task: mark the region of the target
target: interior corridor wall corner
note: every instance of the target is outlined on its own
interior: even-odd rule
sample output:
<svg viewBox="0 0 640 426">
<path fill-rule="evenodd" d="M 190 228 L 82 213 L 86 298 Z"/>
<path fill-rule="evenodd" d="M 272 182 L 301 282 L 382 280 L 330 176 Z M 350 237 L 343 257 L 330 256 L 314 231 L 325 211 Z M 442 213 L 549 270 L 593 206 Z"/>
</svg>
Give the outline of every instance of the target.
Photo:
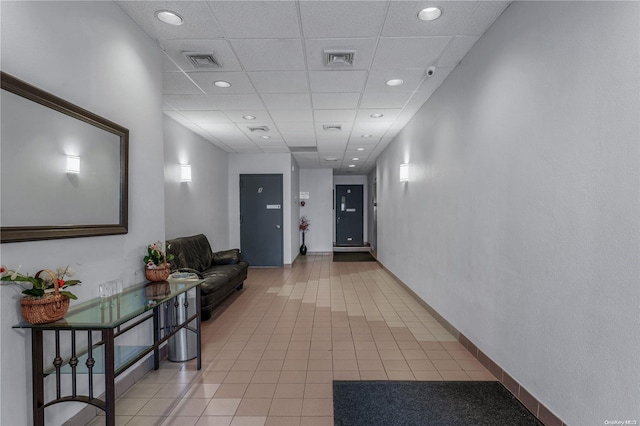
<svg viewBox="0 0 640 426">
<path fill-rule="evenodd" d="M 640 95 L 640 2 L 526 2 L 512 2 L 405 128 L 377 160 L 378 208 L 378 256 L 383 264 L 567 425 L 602 425 L 614 420 L 640 420 L 640 314 L 640 220 Z M 399 182 L 399 164 L 412 163 L 411 181 Z"/>
</svg>

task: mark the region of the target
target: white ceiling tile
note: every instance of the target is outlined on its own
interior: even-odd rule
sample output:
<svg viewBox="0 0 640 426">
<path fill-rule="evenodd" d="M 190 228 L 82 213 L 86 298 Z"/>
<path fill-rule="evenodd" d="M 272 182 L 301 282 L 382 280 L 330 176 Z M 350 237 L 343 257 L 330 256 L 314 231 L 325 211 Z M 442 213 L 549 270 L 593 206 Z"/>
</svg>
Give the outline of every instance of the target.
<svg viewBox="0 0 640 426">
<path fill-rule="evenodd" d="M 316 146 L 316 142 L 315 138 L 311 138 L 304 135 L 296 135 L 295 137 L 285 138 L 285 141 L 289 147 L 312 147 Z"/>
<path fill-rule="evenodd" d="M 117 3 L 129 16 L 133 18 L 148 35 L 157 40 L 164 39 L 213 38 L 222 37 L 223 33 L 214 20 L 207 3 L 195 1 L 137 1 L 117 1 Z M 155 17 L 155 12 L 161 10 L 171 10 L 181 15 L 185 21 L 183 25 L 173 26 L 160 21 Z"/>
<path fill-rule="evenodd" d="M 364 91 L 395 93 L 402 92 L 412 92 L 419 86 L 426 75 L 425 69 L 421 68 L 416 69 L 379 69 L 370 71 Z M 401 79 L 404 83 L 398 86 L 390 86 L 386 85 L 386 82 L 392 79 Z"/>
<path fill-rule="evenodd" d="M 441 54 L 437 61 L 436 66 L 441 67 L 453 67 L 457 65 L 477 41 L 481 37 L 477 36 L 458 36 L 453 38 Z"/>
<path fill-rule="evenodd" d="M 201 94 L 203 93 L 197 85 L 182 72 L 163 72 L 163 94 Z"/>
<path fill-rule="evenodd" d="M 426 68 L 433 64 L 445 48 L 451 37 L 422 37 L 420 38 L 381 38 L 378 47 L 373 64 L 373 69 Z"/>
<path fill-rule="evenodd" d="M 274 121 L 280 126 L 280 123 L 301 122 L 313 122 L 313 115 L 311 110 L 303 109 L 299 109 L 297 110 L 275 110 L 271 111 L 271 116 Z"/>
<path fill-rule="evenodd" d="M 267 146 L 259 146 L 259 147 L 263 152 L 274 153 L 289 153 L 290 151 L 288 147 L 284 146 L 273 146 L 275 147 Z"/>
<path fill-rule="evenodd" d="M 380 137 L 385 133 L 392 123 L 393 122 L 387 121 L 357 121 L 353 127 L 353 134 L 360 136 L 366 134 L 370 134 L 374 136 L 371 138 L 362 138 L 364 144 L 369 139 L 375 139 L 376 137 Z M 369 116 L 369 120 L 372 120 Z"/>
<path fill-rule="evenodd" d="M 314 132 L 315 128 L 313 122 L 293 122 L 289 123 L 284 123 L 278 126 L 281 133 L 297 133 L 295 132 L 305 133 Z"/>
<path fill-rule="evenodd" d="M 188 75 L 198 86 L 208 94 L 222 94 L 220 95 L 239 93 L 256 93 L 251 83 L 244 72 L 189 72 Z M 218 87 L 213 84 L 217 81 L 225 81 L 231 83 L 231 87 L 225 88 Z"/>
<path fill-rule="evenodd" d="M 360 93 L 312 93 L 313 108 L 317 110 L 320 109 L 353 109 L 357 108 L 361 95 Z"/>
<path fill-rule="evenodd" d="M 205 110 L 224 110 L 263 109 L 264 107 L 259 97 L 253 94 L 238 94 L 234 95 L 164 95 L 163 100 L 176 109 Z"/>
<path fill-rule="evenodd" d="M 351 122 L 355 119 L 356 115 L 356 109 L 350 110 L 314 110 L 314 116 L 316 121 L 321 122 Z"/>
<path fill-rule="evenodd" d="M 245 70 L 249 71 L 296 70 L 305 70 L 305 64 L 304 56 L 300 39 L 233 39 L 231 43 L 237 55 Z"/>
<path fill-rule="evenodd" d="M 312 92 L 360 92 L 364 88 L 368 72 L 355 70 L 356 71 L 309 71 L 309 77 Z"/>
<path fill-rule="evenodd" d="M 212 110 L 209 111 L 205 110 L 197 110 L 193 111 L 189 110 L 181 110 L 181 113 L 187 118 L 192 121 L 199 123 L 228 123 L 230 121 L 222 111 L 218 111 Z"/>
<path fill-rule="evenodd" d="M 408 92 L 390 93 L 383 93 L 366 91 L 363 96 L 360 106 L 362 108 L 403 108 L 406 103 L 411 97 L 412 93 Z"/>
<path fill-rule="evenodd" d="M 240 123 L 246 123 L 259 122 L 270 121 L 269 115 L 266 110 L 228 110 L 224 112 L 228 118 L 233 122 Z M 252 120 L 248 120 L 243 117 L 245 116 L 252 116 L 256 118 Z"/>
<path fill-rule="evenodd" d="M 205 72 L 218 71 L 241 71 L 242 69 L 239 62 L 229 44 L 226 40 L 216 39 L 180 40 L 163 40 L 158 41 L 167 54 L 183 71 L 201 71 Z M 213 54 L 217 61 L 221 64 L 221 68 L 195 68 L 191 62 L 185 58 L 183 52 L 189 52 Z"/>
<path fill-rule="evenodd" d="M 301 1 L 299 5 L 303 28 L 304 37 L 308 38 L 363 37 L 372 37 L 377 36 L 383 21 L 387 6 L 386 1 Z"/>
<path fill-rule="evenodd" d="M 476 2 L 476 6 L 473 11 L 472 15 L 459 32 L 459 34 L 470 35 L 482 35 L 504 11 L 510 3 L 509 1 L 488 1 L 485 0 Z"/>
<path fill-rule="evenodd" d="M 434 75 L 424 80 L 423 83 L 414 94 L 405 107 L 405 109 L 411 109 L 418 110 L 437 89 L 441 85 L 452 70 L 452 68 L 436 68 Z"/>
<path fill-rule="evenodd" d="M 301 109 L 311 109 L 311 102 L 309 94 L 263 94 L 261 97 L 268 109 L 280 110 Z"/>
<path fill-rule="evenodd" d="M 389 9 L 382 33 L 383 37 L 422 36 L 436 36 L 440 35 L 449 36 L 456 35 L 460 31 L 472 12 L 475 6 L 476 1 L 457 1 L 435 2 L 413 1 L 391 1 Z M 431 21 L 421 21 L 417 16 L 420 10 L 430 6 L 439 6 L 442 10 L 442 15 L 437 20 Z"/>
<path fill-rule="evenodd" d="M 249 72 L 248 74 L 254 86 L 259 93 L 307 93 L 309 90 L 307 80 L 307 76 L 305 71 L 260 71 L 256 72 Z"/>
<path fill-rule="evenodd" d="M 295 38 L 300 36 L 297 8 L 295 2 L 291 1 L 209 1 L 210 7 L 227 38 Z"/>
<path fill-rule="evenodd" d="M 183 112 L 179 112 L 174 110 L 169 110 L 171 111 L 164 111 L 163 113 L 174 120 L 180 123 L 186 123 L 190 121 L 184 114 Z"/>
<path fill-rule="evenodd" d="M 305 44 L 307 59 L 308 69 L 313 70 L 339 70 L 343 68 L 349 70 L 356 69 L 369 69 L 371 64 L 376 47 L 377 39 L 373 38 L 355 39 L 338 39 L 332 38 L 330 39 L 306 39 Z M 353 65 L 351 66 L 335 66 L 327 67 L 325 63 L 325 51 L 336 51 L 340 52 L 355 51 Z"/>
<path fill-rule="evenodd" d="M 167 52 L 163 52 L 162 59 L 162 68 L 163 72 L 175 72 L 182 71 L 170 58 L 166 53 Z"/>
</svg>

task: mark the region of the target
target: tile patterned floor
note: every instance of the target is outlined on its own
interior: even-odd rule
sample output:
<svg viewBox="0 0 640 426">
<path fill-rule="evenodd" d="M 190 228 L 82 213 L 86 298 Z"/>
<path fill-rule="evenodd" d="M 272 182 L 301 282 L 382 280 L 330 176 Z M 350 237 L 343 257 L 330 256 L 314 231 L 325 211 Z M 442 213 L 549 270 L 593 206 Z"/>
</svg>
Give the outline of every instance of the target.
<svg viewBox="0 0 640 426">
<path fill-rule="evenodd" d="M 333 425 L 332 380 L 496 380 L 493 376 L 399 285 L 376 262 L 334 263 L 330 255 L 309 255 L 296 262 L 292 268 L 272 269 L 251 269 L 243 291 L 231 297 L 217 317 L 203 324 L 202 371 L 195 370 L 195 361 L 184 363 L 162 362 L 160 370 L 150 372 L 117 401 L 116 411 L 118 425 L 232 426 L 251 425 Z M 104 424 L 104 416 L 98 416 L 91 425 Z"/>
</svg>

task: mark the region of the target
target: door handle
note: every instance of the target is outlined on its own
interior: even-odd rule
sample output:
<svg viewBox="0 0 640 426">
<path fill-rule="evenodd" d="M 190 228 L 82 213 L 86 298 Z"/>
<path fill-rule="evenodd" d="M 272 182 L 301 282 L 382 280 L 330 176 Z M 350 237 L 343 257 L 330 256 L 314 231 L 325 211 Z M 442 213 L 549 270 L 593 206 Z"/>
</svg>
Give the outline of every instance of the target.
<svg viewBox="0 0 640 426">
<path fill-rule="evenodd" d="M 279 225 L 274 226 L 277 228 L 275 229 L 279 229 L 282 227 Z"/>
</svg>

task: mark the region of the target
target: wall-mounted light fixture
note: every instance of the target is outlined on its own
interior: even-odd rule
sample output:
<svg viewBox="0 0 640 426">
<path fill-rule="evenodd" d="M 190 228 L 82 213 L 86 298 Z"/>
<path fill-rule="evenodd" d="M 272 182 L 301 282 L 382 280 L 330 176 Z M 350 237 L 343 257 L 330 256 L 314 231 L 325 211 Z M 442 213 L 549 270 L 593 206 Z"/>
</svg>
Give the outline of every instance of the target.
<svg viewBox="0 0 640 426">
<path fill-rule="evenodd" d="M 410 178 L 410 164 L 406 163 L 400 165 L 400 182 L 408 182 Z"/>
<path fill-rule="evenodd" d="M 182 164 L 184 165 L 180 165 L 181 172 L 180 177 L 181 182 L 192 182 L 191 165 L 186 164 Z"/>
<path fill-rule="evenodd" d="M 79 174 L 80 172 L 80 157 L 76 156 L 67 156 L 66 172 L 68 173 L 75 174 Z"/>
</svg>

